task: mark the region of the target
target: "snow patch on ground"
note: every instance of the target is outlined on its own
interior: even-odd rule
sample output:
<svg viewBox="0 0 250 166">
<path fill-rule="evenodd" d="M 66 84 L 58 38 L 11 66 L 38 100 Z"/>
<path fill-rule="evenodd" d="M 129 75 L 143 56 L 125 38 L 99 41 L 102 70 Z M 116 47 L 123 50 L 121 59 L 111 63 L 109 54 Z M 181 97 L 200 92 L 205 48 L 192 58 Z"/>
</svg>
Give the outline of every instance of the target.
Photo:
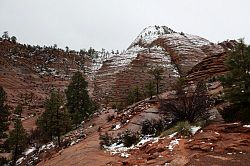
<svg viewBox="0 0 250 166">
<path fill-rule="evenodd" d="M 243 125 L 243 127 L 248 128 L 250 128 L 250 125 Z"/>
<path fill-rule="evenodd" d="M 40 149 L 39 147 L 39 152 L 45 150 L 51 149 L 55 147 L 56 145 L 55 146 L 54 142 L 50 142 L 50 143 L 43 145 Z"/>
<path fill-rule="evenodd" d="M 25 155 L 27 156 L 28 155 L 36 150 L 36 148 L 35 147 L 31 147 L 25 151 L 24 154 Z"/>
<path fill-rule="evenodd" d="M 172 133 L 174 134 L 169 135 L 169 138 L 173 138 L 177 133 L 177 132 Z"/>
<path fill-rule="evenodd" d="M 33 147 L 33 146 L 27 149 L 23 154 L 23 156 L 16 161 L 16 165 L 19 165 L 23 163 L 28 157 L 30 155 L 31 160 L 29 159 L 30 160 L 25 162 L 28 162 L 28 165 L 32 165 L 34 164 L 34 160 L 35 162 L 38 158 L 38 156 L 40 153 L 53 148 L 55 147 L 55 144 L 52 142 L 47 143 L 49 144 L 45 144 L 39 148 Z M 31 153 L 36 152 L 33 154 Z"/>
<path fill-rule="evenodd" d="M 121 128 L 121 124 L 117 124 L 113 129 L 113 130 L 117 130 Z"/>
<path fill-rule="evenodd" d="M 199 126 L 191 126 L 191 132 L 193 136 L 200 128 L 201 130 L 201 127 Z"/>
<path fill-rule="evenodd" d="M 20 165 L 25 159 L 26 158 L 22 157 L 20 158 L 16 161 L 16 165 Z"/>
<path fill-rule="evenodd" d="M 157 142 L 161 139 L 164 139 L 164 137 L 162 138 L 157 137 L 153 137 L 149 135 L 145 136 L 135 145 L 130 146 L 132 147 L 125 147 L 123 143 L 117 144 L 119 143 L 115 143 L 109 146 L 104 145 L 103 147 L 107 150 L 105 151 L 107 151 L 114 155 L 117 154 L 118 154 L 122 157 L 126 157 L 125 158 L 129 157 L 130 153 L 129 155 L 128 151 L 134 149 L 138 149 L 143 145 L 148 142 L 152 142 L 152 144 L 156 143 Z"/>
<path fill-rule="evenodd" d="M 173 30 L 165 26 L 148 26 L 150 27 L 146 27 L 137 37 L 131 45 L 130 48 L 134 46 L 139 43 L 143 44 L 144 45 L 150 44 L 151 43 L 156 39 L 162 35 L 168 34 L 175 33 Z"/>
<path fill-rule="evenodd" d="M 173 139 L 175 140 L 171 140 L 170 144 L 166 147 L 171 151 L 173 151 L 174 147 L 179 144 L 180 139 Z"/>
</svg>

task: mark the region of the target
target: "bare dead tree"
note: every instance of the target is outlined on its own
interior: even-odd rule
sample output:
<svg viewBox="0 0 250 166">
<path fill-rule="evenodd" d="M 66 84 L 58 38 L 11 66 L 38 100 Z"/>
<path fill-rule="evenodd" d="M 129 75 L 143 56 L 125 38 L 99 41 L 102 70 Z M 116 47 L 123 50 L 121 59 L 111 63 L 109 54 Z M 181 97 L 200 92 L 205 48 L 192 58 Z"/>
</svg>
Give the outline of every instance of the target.
<svg viewBox="0 0 250 166">
<path fill-rule="evenodd" d="M 181 86 L 183 85 L 179 85 L 178 88 L 176 92 L 176 97 L 172 99 L 170 99 L 166 101 L 162 101 L 161 104 L 160 110 L 172 117 L 174 122 L 183 121 L 189 121 L 191 124 L 200 120 L 206 120 L 209 118 L 209 114 L 208 110 L 211 106 L 211 102 L 207 93 L 207 89 L 205 83 L 201 82 L 198 82 L 196 86 L 195 90 L 191 91 L 191 92 L 186 90 L 182 87 Z"/>
</svg>

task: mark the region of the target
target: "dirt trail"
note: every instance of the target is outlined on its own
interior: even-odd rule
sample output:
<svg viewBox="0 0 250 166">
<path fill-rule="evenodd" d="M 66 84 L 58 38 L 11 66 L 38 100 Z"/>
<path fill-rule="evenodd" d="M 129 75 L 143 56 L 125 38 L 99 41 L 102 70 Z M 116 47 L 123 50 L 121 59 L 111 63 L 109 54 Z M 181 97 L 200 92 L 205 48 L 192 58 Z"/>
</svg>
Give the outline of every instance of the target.
<svg viewBox="0 0 250 166">
<path fill-rule="evenodd" d="M 107 115 L 112 112 L 110 112 L 105 114 L 103 111 L 103 113 L 86 124 L 85 130 L 87 134 L 87 135 L 86 139 L 75 145 L 63 150 L 60 154 L 58 153 L 54 155 L 51 159 L 47 159 L 46 161 L 43 161 L 38 164 L 40 166 L 62 166 L 66 165 L 75 166 L 91 166 L 95 165 L 97 166 L 108 165 L 111 163 L 116 162 L 120 159 L 119 158 L 115 156 L 111 156 L 108 152 L 105 153 L 104 151 L 100 149 L 99 140 L 99 134 L 97 131 L 98 127 L 101 126 L 105 125 Z M 93 123 L 94 125 L 95 126 L 89 128 Z"/>
<path fill-rule="evenodd" d="M 179 141 L 178 148 L 175 149 L 176 152 L 174 153 L 178 153 L 174 155 L 174 159 L 171 161 L 170 165 L 177 165 L 182 166 L 186 165 L 189 161 L 188 157 L 189 155 L 185 147 L 185 142 L 186 140 L 184 139 L 182 139 Z"/>
<path fill-rule="evenodd" d="M 80 143 L 64 150 L 62 151 L 61 155 L 57 154 L 53 158 L 53 159 L 42 162 L 37 165 L 56 166 L 70 165 L 73 166 L 80 166 L 84 165 L 85 166 L 102 165 L 106 165 L 111 162 L 113 161 L 117 161 L 116 157 L 110 155 L 101 150 L 100 151 L 99 141 L 99 137 L 98 133 L 94 133 L 94 134 L 90 136 L 84 140 Z"/>
</svg>

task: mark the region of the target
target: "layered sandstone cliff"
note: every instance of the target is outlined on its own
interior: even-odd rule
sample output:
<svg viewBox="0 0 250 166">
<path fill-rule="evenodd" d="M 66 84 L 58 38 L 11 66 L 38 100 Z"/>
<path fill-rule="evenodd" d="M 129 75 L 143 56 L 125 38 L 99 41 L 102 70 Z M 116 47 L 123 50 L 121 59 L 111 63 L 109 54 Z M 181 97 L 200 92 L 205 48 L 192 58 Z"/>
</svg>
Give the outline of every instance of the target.
<svg viewBox="0 0 250 166">
<path fill-rule="evenodd" d="M 163 79 L 160 85 L 160 91 L 162 92 L 170 88 L 180 76 L 185 76 L 189 73 L 190 77 L 196 77 L 197 74 L 192 72 L 198 71 L 192 67 L 206 63 L 206 59 L 219 57 L 225 54 L 225 49 L 221 45 L 215 44 L 201 37 L 183 33 L 184 32 L 179 33 L 164 26 L 150 26 L 142 31 L 123 54 L 117 55 L 112 57 L 103 63 L 103 65 L 96 73 L 94 84 L 94 95 L 100 102 L 107 98 L 111 101 L 116 102 L 121 102 L 125 100 L 129 90 L 134 86 L 138 86 L 143 92 L 146 83 L 153 79 L 152 75 L 149 74 L 149 70 L 156 67 L 164 68 Z M 220 57 L 217 61 L 221 61 Z"/>
</svg>

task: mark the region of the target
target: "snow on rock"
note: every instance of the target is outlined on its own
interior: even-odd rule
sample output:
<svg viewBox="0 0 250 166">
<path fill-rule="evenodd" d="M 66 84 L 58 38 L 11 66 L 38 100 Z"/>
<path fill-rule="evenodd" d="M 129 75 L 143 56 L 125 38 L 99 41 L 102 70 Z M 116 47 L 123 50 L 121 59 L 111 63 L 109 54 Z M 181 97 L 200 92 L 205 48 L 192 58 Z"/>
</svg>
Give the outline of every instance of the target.
<svg viewBox="0 0 250 166">
<path fill-rule="evenodd" d="M 36 148 L 37 147 L 33 146 L 29 148 L 24 152 L 22 157 L 17 160 L 16 165 L 22 165 L 25 160 L 26 165 L 34 165 L 34 163 L 36 163 L 39 158 L 38 157 L 40 154 L 45 152 L 56 147 L 57 146 L 53 143 L 55 142 L 50 142 L 48 143 Z"/>
<path fill-rule="evenodd" d="M 119 55 L 115 55 L 111 56 L 107 59 L 105 59 L 111 63 L 108 65 L 115 67 L 122 67 L 127 65 L 133 61 L 138 55 L 139 52 L 148 52 L 148 47 L 146 46 L 150 44 L 155 40 L 159 37 L 159 36 L 172 33 L 176 33 L 173 30 L 165 26 L 149 26 L 142 31 L 132 43 L 125 52 Z M 158 46 L 152 46 L 154 47 L 150 47 L 150 49 L 151 51 L 160 53 L 165 54 L 164 49 Z"/>
<path fill-rule="evenodd" d="M 76 139 L 78 140 L 73 140 L 70 144 L 70 146 L 72 146 L 80 142 L 82 140 L 80 139 Z"/>
<path fill-rule="evenodd" d="M 117 130 L 121 128 L 121 124 L 117 124 L 113 129 L 113 130 Z"/>
<path fill-rule="evenodd" d="M 16 161 L 16 165 L 21 165 L 24 161 L 29 164 L 27 165 L 33 165 L 36 160 L 38 160 L 38 156 L 39 154 L 55 147 L 55 144 L 52 142 L 50 142 L 47 144 L 42 145 L 40 148 L 33 147 L 33 146 L 27 149 L 23 154 L 23 156 Z M 28 161 L 26 161 L 24 160 L 27 160 L 28 158 Z"/>
<path fill-rule="evenodd" d="M 121 153 L 121 157 L 127 158 L 131 155 L 130 154 L 126 153 Z"/>
<path fill-rule="evenodd" d="M 201 127 L 199 126 L 191 126 L 191 132 L 193 136 L 200 128 L 201 130 Z"/>
<path fill-rule="evenodd" d="M 129 157 L 130 153 L 129 155 L 128 151 L 134 149 L 138 149 L 142 146 L 147 142 L 152 142 L 152 144 L 156 143 L 160 139 L 164 139 L 164 137 L 162 138 L 157 137 L 153 137 L 149 135 L 142 137 L 141 140 L 135 145 L 130 146 L 132 147 L 125 147 L 123 143 L 117 144 L 119 143 L 115 143 L 109 146 L 104 145 L 103 147 L 112 154 L 118 154 L 122 157 L 127 157 L 125 158 Z"/>
<path fill-rule="evenodd" d="M 35 147 L 31 147 L 25 151 L 24 154 L 25 155 L 27 156 L 28 155 L 36 150 L 36 148 Z"/>
<path fill-rule="evenodd" d="M 74 141 L 73 140 L 70 144 L 71 147 L 73 145 L 77 142 Z"/>
<path fill-rule="evenodd" d="M 139 50 L 137 50 L 133 52 L 128 52 L 125 54 L 120 54 L 122 55 L 113 56 L 110 60 L 109 58 L 110 63 L 109 66 L 112 67 L 116 68 L 119 67 L 123 67 L 129 64 L 130 63 L 136 58 Z"/>
<path fill-rule="evenodd" d="M 108 51 L 103 50 L 101 51 L 96 51 L 94 56 L 93 57 L 92 62 L 91 71 L 94 72 L 98 71 L 102 66 L 104 62 L 105 61 L 116 55 L 116 54 L 109 53 Z"/>
<path fill-rule="evenodd" d="M 92 125 L 91 125 L 87 128 L 92 128 L 94 126 Z"/>
<path fill-rule="evenodd" d="M 50 142 L 50 143 L 43 145 L 40 149 L 39 147 L 39 152 L 42 151 L 54 148 L 55 146 L 54 142 Z"/>
<path fill-rule="evenodd" d="M 166 147 L 171 151 L 173 151 L 174 147 L 179 144 L 180 139 L 173 139 L 175 140 L 171 140 L 170 144 Z"/>
<path fill-rule="evenodd" d="M 250 128 L 250 125 L 243 125 L 243 127 L 248 128 Z"/>
<path fill-rule="evenodd" d="M 123 154 L 124 157 L 125 154 L 129 154 L 126 152 L 130 149 L 127 147 L 125 147 L 123 143 L 119 144 L 115 143 L 109 146 L 104 145 L 103 147 L 112 154 L 114 155 L 117 154 L 121 154 L 119 155 Z"/>
<path fill-rule="evenodd" d="M 135 147 L 140 147 L 147 142 L 151 142 L 150 141 L 153 143 L 157 143 L 159 139 L 164 139 L 164 137 L 162 138 L 156 137 L 152 137 L 151 135 L 147 135 L 145 136 L 137 143 Z"/>
<path fill-rule="evenodd" d="M 178 132 L 175 132 L 171 134 L 170 133 L 169 138 L 173 138 L 177 133 Z"/>
<path fill-rule="evenodd" d="M 16 161 L 16 165 L 20 165 L 25 159 L 26 158 L 22 157 L 20 158 Z"/>
<path fill-rule="evenodd" d="M 146 45 L 151 43 L 160 36 L 165 34 L 169 34 L 174 33 L 176 32 L 171 29 L 165 26 L 148 26 L 150 27 L 146 27 L 137 37 L 134 41 L 129 47 L 129 49 L 138 45 L 138 43 L 142 43 L 140 44 Z"/>
<path fill-rule="evenodd" d="M 151 68 L 158 67 L 162 67 L 164 70 L 162 85 L 163 83 L 162 90 L 164 91 L 168 89 L 171 83 L 175 82 L 181 74 L 187 74 L 192 68 L 194 66 L 201 62 L 204 58 L 215 54 L 224 52 L 224 48 L 198 36 L 176 32 L 165 26 L 149 26 L 142 31 L 135 39 L 125 52 L 119 54 L 115 54 L 103 62 L 102 65 L 95 74 L 95 85 L 93 89 L 93 94 L 99 101 L 104 100 L 107 96 L 123 101 L 126 96 L 126 92 L 133 84 L 137 84 L 141 88 L 145 85 L 150 76 L 147 71 Z M 139 73 L 140 77 L 137 77 Z M 112 90 L 116 88 L 116 91 Z"/>
</svg>

